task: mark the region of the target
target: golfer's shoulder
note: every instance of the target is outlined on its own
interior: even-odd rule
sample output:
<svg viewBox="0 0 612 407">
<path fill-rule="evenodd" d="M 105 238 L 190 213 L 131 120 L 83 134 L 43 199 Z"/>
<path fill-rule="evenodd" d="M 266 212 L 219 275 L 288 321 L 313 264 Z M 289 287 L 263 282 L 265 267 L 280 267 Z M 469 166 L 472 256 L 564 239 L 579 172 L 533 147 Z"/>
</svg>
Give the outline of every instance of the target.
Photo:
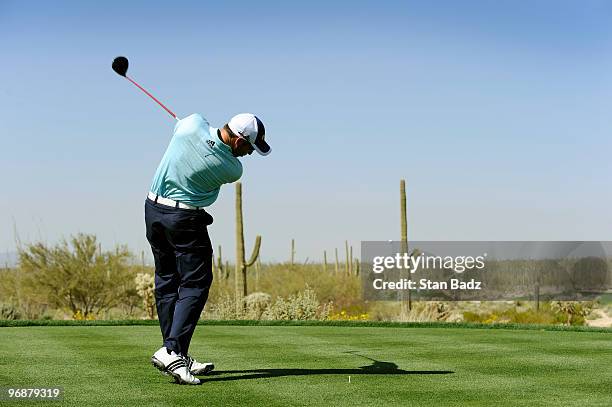
<svg viewBox="0 0 612 407">
<path fill-rule="evenodd" d="M 198 113 L 194 113 L 184 118 L 177 121 L 176 126 L 185 126 L 204 127 L 208 128 L 209 124 L 207 119 L 202 115 Z"/>
<path fill-rule="evenodd" d="M 195 113 L 177 121 L 174 130 L 174 134 L 188 134 L 195 133 L 208 132 L 209 127 L 209 123 L 200 113 Z"/>
</svg>

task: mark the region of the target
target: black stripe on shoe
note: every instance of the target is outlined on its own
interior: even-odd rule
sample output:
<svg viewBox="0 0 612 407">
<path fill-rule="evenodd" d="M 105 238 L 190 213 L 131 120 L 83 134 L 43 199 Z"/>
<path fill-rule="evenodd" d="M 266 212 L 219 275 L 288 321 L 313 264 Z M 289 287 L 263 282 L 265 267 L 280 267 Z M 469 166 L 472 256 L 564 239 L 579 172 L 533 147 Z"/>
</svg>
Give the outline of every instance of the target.
<svg viewBox="0 0 612 407">
<path fill-rule="evenodd" d="M 185 363 L 181 358 L 170 363 L 166 366 L 166 370 L 171 371 L 173 371 L 181 367 L 186 367 L 186 365 Z"/>
<path fill-rule="evenodd" d="M 188 370 L 191 370 L 192 364 L 193 366 L 194 359 L 189 356 L 186 356 L 185 359 L 187 363 Z"/>
</svg>

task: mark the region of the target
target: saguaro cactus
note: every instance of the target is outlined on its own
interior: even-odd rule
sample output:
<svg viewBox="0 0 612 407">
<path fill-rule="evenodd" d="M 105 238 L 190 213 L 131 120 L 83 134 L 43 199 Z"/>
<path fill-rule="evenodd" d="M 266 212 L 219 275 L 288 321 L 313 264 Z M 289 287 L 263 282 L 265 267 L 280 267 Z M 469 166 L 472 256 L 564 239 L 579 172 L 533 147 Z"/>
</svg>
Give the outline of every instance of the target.
<svg viewBox="0 0 612 407">
<path fill-rule="evenodd" d="M 348 275 L 349 275 L 350 272 L 349 271 L 350 260 L 349 253 L 349 247 L 348 242 L 349 241 L 345 240 L 345 252 L 346 256 L 345 261 L 345 274 Z"/>
<path fill-rule="evenodd" d="M 259 257 L 255 263 L 255 270 L 256 274 L 255 285 L 255 291 L 259 291 L 259 281 L 261 265 L 260 259 Z"/>
<path fill-rule="evenodd" d="M 349 267 L 349 275 L 353 275 L 353 249 L 352 244 L 349 249 L 349 260 L 350 258 Z"/>
<path fill-rule="evenodd" d="M 229 278 L 229 270 L 228 268 L 224 266 L 224 264 L 222 256 L 222 247 L 220 244 L 218 247 L 218 255 L 216 263 L 216 268 L 217 270 L 220 274 L 222 278 L 227 279 Z"/>
<path fill-rule="evenodd" d="M 257 234 L 254 248 L 249 260 L 245 261 L 245 252 L 243 226 L 242 201 L 242 187 L 240 182 L 236 182 L 236 252 L 237 256 L 236 265 L 236 278 L 241 277 L 242 283 L 242 292 L 240 292 L 240 284 L 236 283 L 236 294 L 237 300 L 241 297 L 246 297 L 248 293 L 247 282 L 247 268 L 253 265 L 258 258 L 261 244 L 261 236 Z M 237 307 L 238 309 L 241 301 L 237 301 Z"/>
<path fill-rule="evenodd" d="M 338 274 L 339 272 L 339 263 L 338 254 L 338 250 L 339 249 L 335 248 L 335 274 Z"/>
<path fill-rule="evenodd" d="M 408 252 L 407 231 L 407 218 L 406 199 L 405 180 L 401 178 L 400 183 L 400 206 L 401 228 L 401 250 L 402 254 L 406 253 Z M 412 310 L 411 297 L 411 293 L 408 289 L 408 293 L 407 304 L 408 310 Z M 405 307 L 406 305 L 404 301 L 402 301 L 402 312 L 405 313 Z M 402 300 L 404 300 L 403 291 L 402 292 Z"/>
<path fill-rule="evenodd" d="M 294 266 L 295 254 L 295 241 L 293 238 L 291 241 L 290 264 L 292 266 Z"/>
<path fill-rule="evenodd" d="M 324 249 L 323 256 L 324 258 L 323 269 L 326 274 L 327 271 L 327 255 L 325 250 Z"/>
</svg>

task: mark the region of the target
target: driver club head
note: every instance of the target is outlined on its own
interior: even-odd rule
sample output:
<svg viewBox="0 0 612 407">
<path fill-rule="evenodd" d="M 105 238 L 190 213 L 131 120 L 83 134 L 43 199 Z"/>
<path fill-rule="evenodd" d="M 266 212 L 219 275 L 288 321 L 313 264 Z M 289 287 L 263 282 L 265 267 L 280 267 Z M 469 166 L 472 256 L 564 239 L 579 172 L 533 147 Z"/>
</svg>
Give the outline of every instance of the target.
<svg viewBox="0 0 612 407">
<path fill-rule="evenodd" d="M 114 58 L 112 65 L 112 69 L 119 75 L 125 77 L 127 72 L 129 63 L 127 58 L 122 56 L 121 56 Z"/>
</svg>

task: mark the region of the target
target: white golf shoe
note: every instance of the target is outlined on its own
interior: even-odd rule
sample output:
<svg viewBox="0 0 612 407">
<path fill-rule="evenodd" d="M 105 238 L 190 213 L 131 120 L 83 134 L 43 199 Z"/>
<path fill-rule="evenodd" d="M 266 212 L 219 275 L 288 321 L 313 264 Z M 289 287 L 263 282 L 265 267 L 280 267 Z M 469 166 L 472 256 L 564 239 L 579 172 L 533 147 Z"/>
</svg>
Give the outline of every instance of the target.
<svg viewBox="0 0 612 407">
<path fill-rule="evenodd" d="M 205 363 L 201 363 L 197 361 L 188 354 L 184 359 L 189 370 L 191 374 L 196 375 L 205 375 L 214 369 L 214 364 L 209 362 Z"/>
<path fill-rule="evenodd" d="M 188 368 L 184 358 L 172 351 L 168 353 L 167 347 L 163 347 L 154 353 L 151 359 L 152 364 L 164 374 L 168 374 L 174 377 L 175 381 L 180 384 L 185 384 L 196 385 L 200 384 L 200 380 L 192 375 L 192 374 Z"/>
</svg>

